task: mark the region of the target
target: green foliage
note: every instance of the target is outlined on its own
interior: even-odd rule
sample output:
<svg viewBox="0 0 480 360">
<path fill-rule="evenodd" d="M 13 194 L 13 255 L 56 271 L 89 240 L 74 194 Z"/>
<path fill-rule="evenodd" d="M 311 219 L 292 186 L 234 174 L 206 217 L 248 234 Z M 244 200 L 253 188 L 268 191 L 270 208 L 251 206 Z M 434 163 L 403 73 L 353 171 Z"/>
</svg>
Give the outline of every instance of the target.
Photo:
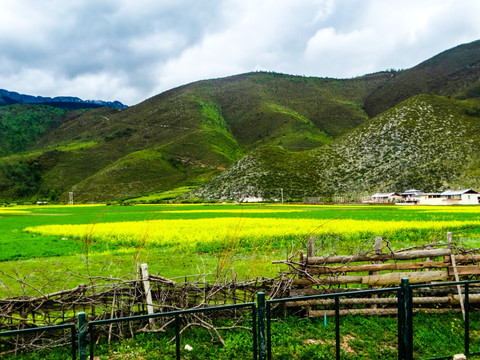
<svg viewBox="0 0 480 360">
<path fill-rule="evenodd" d="M 4 177 L 9 183 L 7 190 L 11 198 L 26 198 L 36 194 L 39 188 L 41 180 L 40 167 L 38 163 L 34 161 L 28 161 L 21 157 L 17 162 L 0 162 L 0 172 L 2 172 Z"/>
<path fill-rule="evenodd" d="M 104 137 L 105 141 L 110 141 L 126 137 L 130 137 L 135 131 L 135 130 L 129 127 L 126 127 L 126 128 L 119 130 L 112 134 Z"/>
<path fill-rule="evenodd" d="M 272 344 L 272 359 L 285 359 L 308 360 L 312 359 L 327 360 L 335 358 L 335 328 L 333 318 L 329 318 L 326 327 L 323 319 L 313 318 L 308 319 L 290 315 L 283 318 L 274 318 L 271 324 Z M 341 358 L 347 360 L 370 359 L 398 359 L 398 326 L 396 317 L 350 315 L 340 318 L 340 344 Z M 463 348 L 463 321 L 455 314 L 425 314 L 421 312 L 414 315 L 414 358 L 431 358 L 461 353 Z M 213 358 L 221 360 L 240 359 L 249 359 L 253 357 L 251 332 L 245 329 L 219 330 L 225 342 L 224 347 L 206 330 L 195 326 L 181 334 L 181 359 L 209 360 Z M 140 333 L 133 338 L 113 341 L 109 345 L 104 339 L 95 345 L 95 354 L 97 359 L 171 359 L 175 357 L 175 343 L 168 341 L 174 337 L 173 326 L 168 326 L 165 333 Z M 61 348 L 10 357 L 4 359 L 41 360 L 56 360 L 68 358 L 70 348 Z M 236 324 L 232 321 L 224 320 L 215 322 L 216 327 L 226 328 L 235 325 L 251 328 L 251 322 L 244 322 Z M 186 343 L 192 347 L 191 351 L 183 350 Z M 470 356 L 469 359 L 478 359 L 478 356 Z M 479 324 L 475 323 L 471 326 L 474 328 Z"/>
<path fill-rule="evenodd" d="M 60 125 L 67 111 L 47 106 L 19 105 L 12 105 L 0 108 L 0 131 L 2 135 L 0 138 L 0 157 L 8 154 L 22 152 L 37 141 L 40 137 Z"/>
</svg>

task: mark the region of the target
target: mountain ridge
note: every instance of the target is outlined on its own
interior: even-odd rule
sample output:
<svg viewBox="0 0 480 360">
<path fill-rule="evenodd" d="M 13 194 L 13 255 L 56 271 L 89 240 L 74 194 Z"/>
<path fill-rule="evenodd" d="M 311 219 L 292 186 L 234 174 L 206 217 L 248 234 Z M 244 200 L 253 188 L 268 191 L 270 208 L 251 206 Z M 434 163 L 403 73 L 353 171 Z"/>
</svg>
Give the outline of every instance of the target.
<svg viewBox="0 0 480 360">
<path fill-rule="evenodd" d="M 88 100 L 83 100 L 77 97 L 67 96 L 48 97 L 28 95 L 2 89 L 0 89 L 0 106 L 19 104 L 32 104 L 49 105 L 54 107 L 75 109 L 86 108 L 111 107 L 121 109 L 129 107 L 118 101 Z"/>
</svg>

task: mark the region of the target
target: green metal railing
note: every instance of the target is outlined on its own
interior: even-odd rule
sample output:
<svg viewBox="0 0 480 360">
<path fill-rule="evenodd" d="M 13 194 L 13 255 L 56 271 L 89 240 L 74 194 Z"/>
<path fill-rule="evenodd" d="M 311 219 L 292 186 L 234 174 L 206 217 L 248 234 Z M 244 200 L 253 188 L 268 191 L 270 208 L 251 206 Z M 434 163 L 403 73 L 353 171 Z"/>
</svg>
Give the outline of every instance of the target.
<svg viewBox="0 0 480 360">
<path fill-rule="evenodd" d="M 400 291 L 403 287 L 393 287 L 395 288 L 366 290 L 331 294 L 326 294 L 289 298 L 266 300 L 266 357 L 262 358 L 260 355 L 260 360 L 266 359 L 271 360 L 272 358 L 271 331 L 271 305 L 289 302 L 314 300 L 323 299 L 334 299 L 335 319 L 335 327 L 336 359 L 340 360 L 340 321 L 339 323 L 340 315 L 340 303 L 339 298 L 344 296 L 373 295 L 383 293 L 395 293 Z M 259 304 L 259 330 L 260 328 L 261 308 Z M 259 343 L 261 338 L 260 336 Z"/>
<path fill-rule="evenodd" d="M 56 331 L 64 329 L 70 329 L 71 334 L 71 338 L 72 348 L 71 355 L 73 360 L 76 360 L 76 340 L 75 342 L 76 333 L 75 324 L 66 324 L 44 327 L 24 329 L 12 331 L 0 332 L 0 337 L 15 336 L 32 333 L 47 332 Z"/>
<path fill-rule="evenodd" d="M 472 281 L 449 282 L 430 284 L 417 284 L 409 286 L 410 290 L 409 296 L 412 298 L 412 290 L 422 288 L 442 287 L 449 286 L 460 286 L 464 285 L 463 297 L 464 305 L 464 354 L 468 356 L 476 355 L 480 355 L 480 352 L 471 352 L 470 349 L 470 303 L 469 299 L 470 291 L 470 284 L 479 284 L 480 280 L 474 280 Z M 412 338 L 409 339 L 411 346 L 411 350 L 413 354 L 413 335 L 414 331 L 413 324 L 410 324 L 411 334 L 408 335 Z M 453 355 L 443 356 L 426 359 L 421 360 L 436 360 L 451 359 Z M 412 315 L 413 313 L 411 310 L 410 312 Z"/>
<path fill-rule="evenodd" d="M 180 360 L 181 351 L 180 344 L 180 316 L 196 313 L 201 313 L 233 309 L 246 308 L 250 307 L 252 312 L 252 341 L 253 359 L 256 360 L 258 356 L 257 355 L 257 311 L 255 303 L 251 302 L 252 303 L 246 303 L 211 307 L 190 309 L 163 313 L 158 313 L 147 315 L 142 315 L 120 318 L 92 321 L 87 324 L 84 318 L 85 314 L 81 313 L 82 319 L 79 323 L 79 345 L 81 349 L 83 345 L 88 343 L 90 354 L 90 359 L 94 360 L 94 329 L 96 326 L 124 322 L 139 321 L 165 317 L 174 317 L 175 329 L 176 359 Z M 87 360 L 86 345 L 80 352 L 80 360 Z M 88 332 L 89 341 L 85 340 Z"/>
<path fill-rule="evenodd" d="M 174 318 L 175 332 L 175 352 L 176 360 L 180 359 L 181 354 L 180 341 L 180 322 L 182 316 L 195 313 L 201 313 L 243 308 L 251 308 L 252 322 L 252 343 L 253 359 L 266 360 L 272 360 L 272 329 L 271 325 L 272 313 L 272 306 L 282 303 L 323 299 L 333 299 L 335 319 L 335 356 L 337 360 L 341 359 L 340 342 L 340 298 L 370 295 L 393 294 L 397 296 L 398 314 L 398 360 L 413 360 L 413 337 L 415 330 L 413 323 L 413 293 L 415 289 L 442 286 L 464 286 L 465 311 L 464 332 L 464 352 L 466 356 L 480 354 L 470 352 L 470 306 L 469 297 L 471 284 L 480 283 L 480 280 L 432 284 L 410 285 L 408 279 L 402 279 L 400 286 L 386 289 L 378 289 L 288 298 L 266 300 L 265 294 L 261 291 L 257 295 L 257 302 L 201 308 L 120 318 L 92 321 L 88 322 L 85 313 L 78 313 L 78 352 L 80 360 L 87 360 L 88 357 L 93 360 L 95 343 L 94 338 L 95 330 L 98 326 L 124 322 L 139 321 L 168 317 Z M 64 324 L 55 326 L 0 332 L 0 337 L 7 336 L 15 336 L 35 332 L 45 332 L 63 329 L 71 329 L 72 359 L 76 360 L 77 346 L 76 332 L 76 324 Z M 450 359 L 452 355 L 428 359 L 429 360 Z"/>
</svg>

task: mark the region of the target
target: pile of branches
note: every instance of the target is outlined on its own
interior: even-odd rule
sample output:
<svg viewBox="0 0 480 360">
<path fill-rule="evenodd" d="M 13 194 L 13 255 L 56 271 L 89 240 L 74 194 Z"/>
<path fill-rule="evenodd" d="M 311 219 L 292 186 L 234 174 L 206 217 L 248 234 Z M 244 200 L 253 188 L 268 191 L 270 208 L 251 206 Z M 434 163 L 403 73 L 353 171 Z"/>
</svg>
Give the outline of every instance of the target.
<svg viewBox="0 0 480 360">
<path fill-rule="evenodd" d="M 132 280 L 109 277 L 85 277 L 84 282 L 72 289 L 66 289 L 52 293 L 45 293 L 27 284 L 23 278 L 14 279 L 20 282 L 24 289 L 29 288 L 36 292 L 38 296 L 19 296 L 0 299 L 0 331 L 7 331 L 72 323 L 76 323 L 78 312 L 86 312 L 89 321 L 116 318 L 120 318 L 147 314 L 147 299 L 145 289 L 145 280 L 149 282 L 151 290 L 151 305 L 156 313 L 254 301 L 256 292 L 263 291 L 271 297 L 281 297 L 288 293 L 291 280 L 279 278 L 257 278 L 238 281 L 235 276 L 207 280 L 209 274 L 184 277 L 181 282 L 155 275 L 149 275 L 148 279 L 139 279 L 138 275 Z M 0 355 L 21 351 L 31 351 L 65 345 L 70 342 L 70 336 L 67 330 L 47 334 L 37 333 L 13 338 L 0 336 Z M 216 318 L 223 316 L 235 321 L 232 327 L 243 327 L 239 325 L 245 320 L 246 312 L 235 312 L 234 314 L 225 312 L 213 312 L 191 315 L 182 317 L 182 332 L 191 327 L 199 326 L 208 330 L 220 343 L 224 344 L 218 328 L 214 325 Z M 106 327 L 97 333 L 97 338 L 106 337 L 109 341 L 143 332 L 164 332 L 173 320 L 169 318 L 164 318 L 168 320 L 156 320 L 153 328 L 151 322 L 139 322 L 134 325 L 130 322 Z"/>
</svg>

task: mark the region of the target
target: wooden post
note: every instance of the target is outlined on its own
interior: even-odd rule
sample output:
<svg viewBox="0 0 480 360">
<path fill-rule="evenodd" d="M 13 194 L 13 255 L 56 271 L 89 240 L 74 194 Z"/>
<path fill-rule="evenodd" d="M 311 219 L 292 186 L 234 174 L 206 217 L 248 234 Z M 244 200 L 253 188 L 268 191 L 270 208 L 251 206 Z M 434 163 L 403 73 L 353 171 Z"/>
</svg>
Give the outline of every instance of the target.
<svg viewBox="0 0 480 360">
<path fill-rule="evenodd" d="M 313 237 L 310 236 L 308 241 L 307 252 L 307 258 L 310 258 L 314 256 L 314 241 Z"/>
<path fill-rule="evenodd" d="M 141 269 L 142 277 L 146 299 L 147 311 L 148 314 L 154 314 L 154 310 L 153 308 L 152 301 L 151 288 L 149 278 L 148 267 L 146 263 L 142 264 L 141 265 Z M 149 322 L 151 327 L 155 326 L 154 325 L 154 319 L 150 317 Z"/>
<path fill-rule="evenodd" d="M 382 248 L 383 238 L 381 237 L 375 237 L 375 247 L 374 245 L 375 254 L 379 255 L 380 254 L 382 253 Z"/>
<path fill-rule="evenodd" d="M 454 273 L 455 281 L 459 282 L 460 280 L 459 279 L 458 270 L 456 266 L 456 261 L 454 253 L 453 254 L 453 250 L 450 256 L 450 257 Z M 459 300 L 461 307 L 463 318 L 465 321 L 465 314 L 464 301 L 461 290 L 461 286 L 457 284 L 457 289 L 459 297 Z M 452 234 L 451 232 L 447 232 L 447 247 L 452 250 L 453 238 Z"/>
<path fill-rule="evenodd" d="M 380 255 L 382 252 L 382 245 L 383 241 L 382 237 L 375 237 L 375 241 L 374 250 L 376 255 Z M 381 273 L 378 271 L 373 271 L 369 272 L 369 275 L 378 275 Z M 372 309 L 377 309 L 377 305 L 375 303 L 373 306 L 372 304 Z M 372 295 L 372 298 L 378 298 L 378 295 L 374 294 L 376 295 Z M 379 261 L 375 261 L 374 264 L 379 264 Z"/>
</svg>

